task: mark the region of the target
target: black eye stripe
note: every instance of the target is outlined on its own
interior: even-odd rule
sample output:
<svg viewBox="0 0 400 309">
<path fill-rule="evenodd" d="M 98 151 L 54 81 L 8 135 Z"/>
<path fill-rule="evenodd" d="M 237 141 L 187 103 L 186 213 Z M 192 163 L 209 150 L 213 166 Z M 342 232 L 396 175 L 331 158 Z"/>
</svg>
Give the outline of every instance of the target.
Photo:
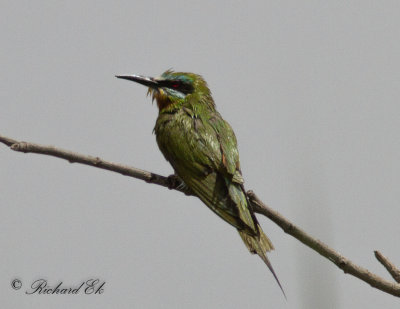
<svg viewBox="0 0 400 309">
<path fill-rule="evenodd" d="M 185 94 L 188 94 L 193 92 L 193 86 L 190 84 L 186 82 L 184 82 L 180 80 L 165 80 L 158 83 L 163 87 L 166 87 L 172 89 L 177 90 Z"/>
</svg>

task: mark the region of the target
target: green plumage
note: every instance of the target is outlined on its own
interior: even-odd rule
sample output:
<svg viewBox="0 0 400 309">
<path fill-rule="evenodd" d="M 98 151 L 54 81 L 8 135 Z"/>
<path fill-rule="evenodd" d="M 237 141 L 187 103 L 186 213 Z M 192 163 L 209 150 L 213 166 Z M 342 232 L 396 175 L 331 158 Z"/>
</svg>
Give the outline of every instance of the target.
<svg viewBox="0 0 400 309">
<path fill-rule="evenodd" d="M 159 113 L 154 130 L 158 145 L 166 160 L 170 162 L 176 174 L 194 194 L 200 198 L 212 211 L 236 228 L 250 252 L 258 254 L 270 269 L 280 286 L 279 282 L 265 253 L 273 249 L 272 244 L 262 230 L 245 195 L 236 138 L 232 129 L 216 110 L 209 88 L 203 78 L 197 74 L 167 71 L 157 78 L 145 80 L 139 76 L 125 76 L 121 78 L 129 79 L 149 86 L 149 91 L 157 102 L 159 109 Z"/>
</svg>

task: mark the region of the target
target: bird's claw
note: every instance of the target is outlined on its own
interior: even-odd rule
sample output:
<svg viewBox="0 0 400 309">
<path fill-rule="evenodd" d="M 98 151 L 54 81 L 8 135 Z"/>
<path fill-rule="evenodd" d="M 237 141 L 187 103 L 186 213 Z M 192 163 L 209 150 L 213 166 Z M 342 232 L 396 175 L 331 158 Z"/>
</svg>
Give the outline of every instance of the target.
<svg viewBox="0 0 400 309">
<path fill-rule="evenodd" d="M 173 189 L 177 189 L 182 182 L 179 177 L 175 174 L 174 174 L 167 176 L 168 185 L 168 189 L 172 190 Z"/>
<path fill-rule="evenodd" d="M 175 189 L 183 192 L 184 194 L 189 195 L 193 195 L 193 194 L 188 186 L 183 182 L 181 178 L 175 174 L 174 174 L 167 176 L 168 182 L 168 189 L 172 190 Z"/>
</svg>

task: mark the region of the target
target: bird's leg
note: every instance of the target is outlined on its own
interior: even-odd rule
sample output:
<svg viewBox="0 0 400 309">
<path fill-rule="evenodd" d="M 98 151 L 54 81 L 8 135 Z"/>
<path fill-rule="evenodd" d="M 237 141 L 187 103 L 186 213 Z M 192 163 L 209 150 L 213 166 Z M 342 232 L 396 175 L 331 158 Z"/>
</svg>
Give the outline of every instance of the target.
<svg viewBox="0 0 400 309">
<path fill-rule="evenodd" d="M 176 189 L 183 192 L 186 195 L 193 195 L 192 191 L 190 189 L 183 181 L 178 175 L 174 174 L 167 176 L 168 180 L 168 187 L 171 191 L 171 189 Z"/>
</svg>

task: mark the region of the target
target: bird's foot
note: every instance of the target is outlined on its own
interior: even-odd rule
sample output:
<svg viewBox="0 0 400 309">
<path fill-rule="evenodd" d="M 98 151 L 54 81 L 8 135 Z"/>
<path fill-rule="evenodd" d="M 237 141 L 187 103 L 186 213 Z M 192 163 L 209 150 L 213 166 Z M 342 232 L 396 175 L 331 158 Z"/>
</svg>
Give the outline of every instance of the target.
<svg viewBox="0 0 400 309">
<path fill-rule="evenodd" d="M 193 195 L 193 194 L 190 189 L 183 181 L 180 177 L 175 174 L 174 174 L 167 176 L 168 182 L 168 187 L 170 190 L 175 189 L 180 191 L 187 195 Z"/>
</svg>

